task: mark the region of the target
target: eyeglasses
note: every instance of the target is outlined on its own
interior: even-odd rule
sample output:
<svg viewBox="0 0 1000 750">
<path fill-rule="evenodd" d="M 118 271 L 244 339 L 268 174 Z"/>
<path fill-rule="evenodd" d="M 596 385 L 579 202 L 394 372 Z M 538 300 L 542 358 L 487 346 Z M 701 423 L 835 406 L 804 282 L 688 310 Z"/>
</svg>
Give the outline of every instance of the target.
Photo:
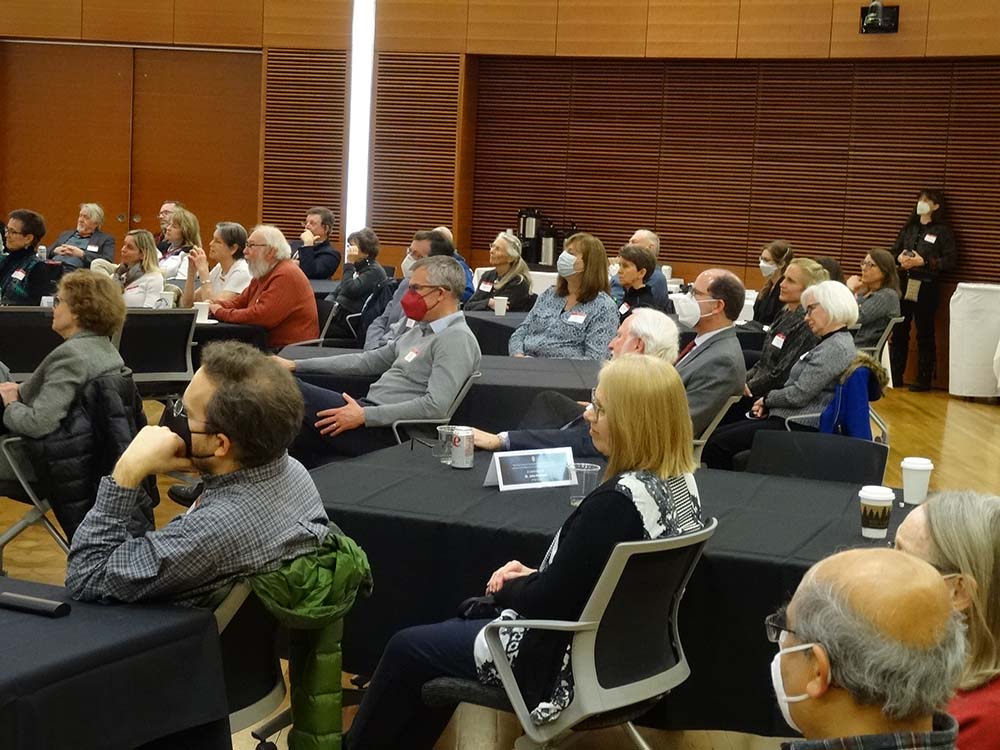
<svg viewBox="0 0 1000 750">
<path fill-rule="evenodd" d="M 13 228 L 7 225 L 6 230 L 8 235 L 13 235 L 26 236 L 31 233 L 24 232 Z"/>
<path fill-rule="evenodd" d="M 246 248 L 267 247 L 267 243 L 259 242 L 260 243 L 250 242 L 246 242 Z"/>
<path fill-rule="evenodd" d="M 172 403 L 171 412 L 174 417 L 179 419 L 192 420 L 187 411 L 182 399 L 178 399 Z M 193 434 L 210 434 L 210 432 L 193 430 L 188 430 Z M 207 421 L 194 419 L 194 421 L 199 421 L 208 426 Z"/>
<path fill-rule="evenodd" d="M 591 390 L 591 403 L 595 419 L 599 419 L 606 414 L 606 410 L 600 403 L 597 398 L 596 392 L 596 388 Z"/>
<path fill-rule="evenodd" d="M 813 303 L 805 306 L 805 315 L 808 316 L 815 312 L 816 309 L 820 307 L 820 303 Z"/>
<path fill-rule="evenodd" d="M 875 267 L 876 265 L 874 262 L 865 260 L 860 263 L 860 267 L 863 269 L 867 269 Z"/>
<path fill-rule="evenodd" d="M 430 285 L 414 284 L 410 283 L 408 288 L 414 291 L 419 294 L 424 290 L 444 289 L 444 287 L 440 285 Z"/>
<path fill-rule="evenodd" d="M 773 643 L 780 643 L 781 632 L 786 632 L 795 635 L 795 631 L 788 628 L 787 621 L 787 610 L 783 607 L 774 613 L 766 617 L 764 621 L 766 633 L 768 640 Z"/>
</svg>

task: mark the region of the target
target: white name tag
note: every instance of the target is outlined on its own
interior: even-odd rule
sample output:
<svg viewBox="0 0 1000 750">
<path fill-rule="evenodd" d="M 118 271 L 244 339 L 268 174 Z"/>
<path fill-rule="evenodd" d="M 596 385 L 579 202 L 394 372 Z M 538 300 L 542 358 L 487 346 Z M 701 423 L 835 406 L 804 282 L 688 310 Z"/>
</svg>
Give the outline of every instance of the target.
<svg viewBox="0 0 1000 750">
<path fill-rule="evenodd" d="M 93 253 L 97 253 L 99 249 L 99 246 L 95 244 L 90 244 L 87 248 L 87 252 Z"/>
<path fill-rule="evenodd" d="M 771 341 L 771 345 L 779 350 L 782 349 L 786 339 L 786 335 L 778 333 L 774 336 Z"/>
<path fill-rule="evenodd" d="M 488 293 L 493 290 L 493 286 L 492 282 L 482 281 L 479 287 L 479 291 Z"/>
<path fill-rule="evenodd" d="M 11 273 L 12 278 L 19 281 L 24 279 L 26 275 L 24 269 L 18 269 Z"/>
<path fill-rule="evenodd" d="M 404 357 L 404 361 L 408 363 L 412 362 L 419 354 L 419 350 L 415 348 L 409 351 Z"/>
<path fill-rule="evenodd" d="M 937 235 L 928 233 L 929 234 L 925 234 L 924 239 L 925 242 L 932 244 L 936 243 Z"/>
<path fill-rule="evenodd" d="M 569 315 L 568 322 L 576 324 L 581 324 L 585 321 L 586 315 L 585 313 L 581 313 L 572 313 Z"/>
<path fill-rule="evenodd" d="M 630 310 L 630 307 L 628 303 L 621 303 L 623 304 L 619 307 L 619 311 L 620 315 L 624 315 L 625 314 Z"/>
<path fill-rule="evenodd" d="M 406 325 L 405 327 L 409 329 L 414 327 L 415 326 L 417 321 L 413 319 L 407 319 Z"/>
</svg>

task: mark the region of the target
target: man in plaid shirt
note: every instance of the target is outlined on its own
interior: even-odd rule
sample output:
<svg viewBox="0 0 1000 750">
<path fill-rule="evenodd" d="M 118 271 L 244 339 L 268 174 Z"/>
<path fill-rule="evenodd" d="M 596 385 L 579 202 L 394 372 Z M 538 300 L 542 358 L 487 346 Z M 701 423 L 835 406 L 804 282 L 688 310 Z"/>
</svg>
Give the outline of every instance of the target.
<svg viewBox="0 0 1000 750">
<path fill-rule="evenodd" d="M 807 738 L 782 744 L 783 750 L 955 750 L 957 722 L 941 710 L 955 691 L 965 663 L 965 634 L 960 617 L 952 608 L 949 591 L 940 574 L 928 563 L 899 551 L 883 549 L 853 549 L 822 560 L 807 572 L 789 605 L 765 620 L 769 639 L 781 646 L 772 663 L 772 679 L 778 704 L 786 721 Z"/>
<path fill-rule="evenodd" d="M 65 586 L 73 597 L 84 600 L 126 601 L 157 600 L 193 606 L 210 605 L 221 599 L 235 578 L 276 569 L 282 562 L 315 550 L 326 536 L 328 519 L 317 490 L 308 472 L 285 452 L 300 428 L 303 410 L 302 396 L 289 373 L 258 350 L 233 341 L 206 346 L 200 366 L 180 401 L 167 415 L 168 426 L 145 426 L 121 456 L 110 476 L 103 477 L 95 504 L 73 537 Z M 189 512 L 174 519 L 163 528 L 132 537 L 127 527 L 142 496 L 141 481 L 149 474 L 192 470 L 201 473 L 205 491 Z"/>
</svg>

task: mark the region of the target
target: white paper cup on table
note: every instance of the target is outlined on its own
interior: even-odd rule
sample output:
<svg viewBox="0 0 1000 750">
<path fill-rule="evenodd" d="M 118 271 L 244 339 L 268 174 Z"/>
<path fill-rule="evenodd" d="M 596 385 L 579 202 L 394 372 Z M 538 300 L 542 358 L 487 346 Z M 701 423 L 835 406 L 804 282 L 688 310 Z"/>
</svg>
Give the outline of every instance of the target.
<svg viewBox="0 0 1000 750">
<path fill-rule="evenodd" d="M 494 296 L 494 311 L 497 316 L 505 316 L 507 312 L 508 301 L 508 297 Z"/>
<path fill-rule="evenodd" d="M 926 500 L 931 473 L 934 467 L 933 463 L 930 459 L 921 457 L 907 457 L 902 460 L 901 465 L 905 503 L 913 505 L 921 504 Z"/>
<path fill-rule="evenodd" d="M 209 320 L 209 302 L 194 302 L 193 305 L 197 312 L 196 323 L 203 323 Z"/>
<path fill-rule="evenodd" d="M 437 427 L 437 435 L 438 439 L 433 451 L 433 455 L 443 464 L 450 465 L 452 461 L 452 439 L 454 431 L 454 426 L 450 425 L 442 425 Z"/>
<path fill-rule="evenodd" d="M 579 505 L 586 496 L 596 488 L 597 484 L 597 479 L 600 473 L 601 469 L 600 465 L 589 463 L 574 463 L 574 469 L 577 481 L 577 485 L 571 489 L 570 499 L 570 505 L 575 507 Z"/>
<path fill-rule="evenodd" d="M 880 486 L 863 486 L 859 494 L 861 518 L 861 533 L 864 538 L 875 539 L 886 539 L 895 494 L 891 488 Z"/>
<path fill-rule="evenodd" d="M 160 293 L 160 307 L 169 309 L 174 307 L 174 293 L 170 291 L 164 291 Z"/>
</svg>

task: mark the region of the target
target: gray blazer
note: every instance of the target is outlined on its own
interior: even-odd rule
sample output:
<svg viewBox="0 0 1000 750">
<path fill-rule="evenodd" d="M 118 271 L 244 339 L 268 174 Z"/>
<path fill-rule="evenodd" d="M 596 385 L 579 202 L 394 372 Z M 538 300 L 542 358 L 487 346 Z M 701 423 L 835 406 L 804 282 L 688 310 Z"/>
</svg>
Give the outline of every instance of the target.
<svg viewBox="0 0 1000 750">
<path fill-rule="evenodd" d="M 785 418 L 797 415 L 821 413 L 833 398 L 840 376 L 852 362 L 856 354 L 854 339 L 848 330 L 840 330 L 824 339 L 814 348 L 804 354 L 792 368 L 784 387 L 770 392 L 765 398 L 764 403 L 770 416 Z M 818 428 L 819 417 L 802 419 L 795 421 Z"/>
<path fill-rule="evenodd" d="M 69 338 L 47 355 L 33 373 L 19 388 L 19 401 L 9 404 L 3 411 L 3 422 L 11 432 L 34 438 L 44 437 L 56 430 L 85 384 L 91 380 L 106 373 L 119 371 L 124 363 L 118 351 L 107 338 L 87 331 L 82 331 Z"/>
<path fill-rule="evenodd" d="M 745 361 L 735 328 L 731 326 L 717 333 L 691 351 L 675 365 L 685 387 L 695 438 L 700 436 L 729 397 L 742 394 L 746 380 Z"/>
</svg>

